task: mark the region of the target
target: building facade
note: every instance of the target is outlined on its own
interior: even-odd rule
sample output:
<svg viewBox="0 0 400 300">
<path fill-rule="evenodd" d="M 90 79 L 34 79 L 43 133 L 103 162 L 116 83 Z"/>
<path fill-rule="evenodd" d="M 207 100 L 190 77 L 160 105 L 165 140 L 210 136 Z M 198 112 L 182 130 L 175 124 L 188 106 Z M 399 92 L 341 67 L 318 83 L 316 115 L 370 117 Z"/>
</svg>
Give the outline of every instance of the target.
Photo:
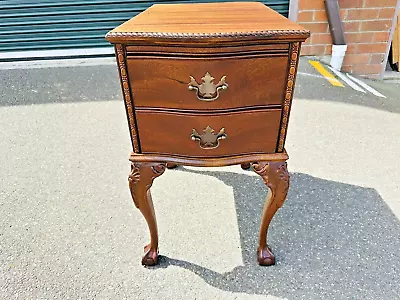
<svg viewBox="0 0 400 300">
<path fill-rule="evenodd" d="M 374 77 L 380 76 L 385 69 L 391 40 L 391 34 L 394 30 L 396 14 L 396 7 L 398 8 L 398 0 L 339 0 L 340 13 L 343 24 L 347 46 L 347 50 L 343 62 L 342 71 L 347 72 Z M 296 21 L 311 31 L 311 36 L 303 45 L 301 55 L 307 55 L 325 56 L 331 55 L 332 47 L 332 40 L 329 28 L 327 14 L 325 8 L 324 0 L 297 0 L 297 10 Z"/>
<path fill-rule="evenodd" d="M 61 0 L 57 1 L 45 0 L 3 0 L 0 5 L 0 60 L 13 60 L 69 56 L 106 55 L 112 55 L 114 50 L 104 38 L 107 32 L 141 12 L 152 5 L 160 3 L 181 3 L 222 2 L 222 0 L 180 0 L 176 1 L 164 0 L 81 0 Z M 262 2 L 287 17 L 289 10 L 289 0 L 263 0 Z"/>
<path fill-rule="evenodd" d="M 168 3 L 215 2 L 227 0 L 180 0 L 176 1 L 158 0 L 153 1 L 123 0 L 62 0 L 58 1 L 42 0 L 26 0 L 22 1 L 4 0 L 0 6 L 0 61 L 68 57 L 81 57 L 105 55 L 113 55 L 113 49 L 104 39 L 106 32 L 141 12 L 153 4 L 160 3 Z M 379 76 L 385 68 L 397 11 L 399 6 L 400 0 L 339 0 L 340 12 L 344 27 L 347 49 L 343 64 L 342 71 L 369 76 Z M 330 56 L 332 49 L 332 42 L 324 0 L 265 0 L 260 1 L 285 16 L 301 24 L 311 31 L 311 36 L 303 45 L 301 55 Z"/>
</svg>

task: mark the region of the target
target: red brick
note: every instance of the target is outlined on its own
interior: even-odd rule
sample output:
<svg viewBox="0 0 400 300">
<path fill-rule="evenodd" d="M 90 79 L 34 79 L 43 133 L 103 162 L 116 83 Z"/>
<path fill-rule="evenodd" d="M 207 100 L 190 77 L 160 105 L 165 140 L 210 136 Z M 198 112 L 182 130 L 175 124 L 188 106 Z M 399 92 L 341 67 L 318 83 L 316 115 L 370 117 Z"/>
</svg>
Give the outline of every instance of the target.
<svg viewBox="0 0 400 300">
<path fill-rule="evenodd" d="M 316 22 L 327 21 L 327 15 L 325 10 L 320 10 L 322 11 L 314 11 L 314 16 L 313 20 Z"/>
<path fill-rule="evenodd" d="M 386 43 L 376 43 L 374 44 L 358 44 L 357 51 L 357 53 L 385 53 L 386 51 Z"/>
<path fill-rule="evenodd" d="M 320 10 L 325 9 L 324 2 L 324 0 L 300 0 L 299 3 L 299 10 Z"/>
<path fill-rule="evenodd" d="M 326 45 L 325 48 L 325 55 L 331 55 L 332 53 L 332 45 Z"/>
<path fill-rule="evenodd" d="M 371 43 L 373 40 L 373 34 L 371 33 L 366 33 L 360 32 L 358 33 L 345 33 L 346 42 L 349 43 Z"/>
<path fill-rule="evenodd" d="M 387 32 L 375 32 L 374 35 L 374 42 L 381 43 L 379 42 L 387 43 L 389 39 L 389 31 L 385 31 Z"/>
<path fill-rule="evenodd" d="M 365 7 L 395 7 L 397 2 L 397 0 L 365 0 Z"/>
<path fill-rule="evenodd" d="M 309 38 L 304 42 L 303 41 L 302 45 L 311 45 L 312 44 L 311 41 L 311 37 Z"/>
<path fill-rule="evenodd" d="M 302 11 L 298 13 L 298 17 L 297 22 L 312 22 L 313 20 L 313 16 L 314 12 L 312 11 Z"/>
<path fill-rule="evenodd" d="M 311 45 L 302 45 L 301 47 L 301 51 L 300 55 L 311 55 L 312 47 Z"/>
<path fill-rule="evenodd" d="M 350 44 L 350 42 L 347 46 L 347 48 L 346 53 L 349 54 L 355 54 L 357 51 L 357 45 L 359 44 L 354 43 L 356 44 Z"/>
<path fill-rule="evenodd" d="M 312 48 L 311 54 L 314 55 L 323 55 L 327 54 L 325 52 L 325 47 L 326 49 L 325 45 L 313 45 Z"/>
<path fill-rule="evenodd" d="M 307 46 L 302 46 L 301 51 L 301 55 L 325 55 L 325 45 L 305 45 Z"/>
<path fill-rule="evenodd" d="M 346 54 L 345 58 L 344 56 L 343 64 L 346 65 L 365 64 L 369 63 L 371 55 L 369 54 Z"/>
<path fill-rule="evenodd" d="M 339 7 L 342 8 L 362 8 L 363 6 L 363 0 L 339 0 Z"/>
<path fill-rule="evenodd" d="M 352 65 L 342 65 L 342 67 L 341 71 L 344 72 L 352 73 Z"/>
<path fill-rule="evenodd" d="M 311 33 L 327 33 L 328 31 L 328 23 L 302 23 L 300 24 L 311 31 Z"/>
<path fill-rule="evenodd" d="M 371 64 L 382 64 L 385 56 L 385 54 L 373 54 L 371 57 Z"/>
<path fill-rule="evenodd" d="M 386 31 L 390 30 L 392 24 L 392 20 L 377 20 L 373 21 L 365 21 L 361 22 L 361 26 L 360 30 L 363 31 Z"/>
<path fill-rule="evenodd" d="M 340 9 L 340 15 L 342 20 L 346 20 L 345 19 L 347 15 L 347 11 L 349 10 L 345 9 Z"/>
<path fill-rule="evenodd" d="M 394 6 L 393 8 L 381 8 L 379 11 L 379 19 L 393 19 L 395 11 L 395 10 Z"/>
<path fill-rule="evenodd" d="M 358 21 L 354 22 L 343 22 L 344 30 L 346 32 L 359 32 L 360 24 L 360 22 Z"/>
<path fill-rule="evenodd" d="M 349 9 L 346 16 L 346 20 L 373 20 L 378 18 L 379 11 L 376 9 Z"/>
<path fill-rule="evenodd" d="M 379 74 L 382 70 L 382 65 L 380 64 L 364 64 L 362 65 L 353 65 L 352 68 L 352 72 L 358 74 L 364 75 L 365 74 Z"/>
<path fill-rule="evenodd" d="M 323 33 L 319 34 L 315 34 L 312 36 L 311 43 L 315 45 L 322 44 L 331 44 L 332 42 L 331 34 L 329 33 Z"/>
</svg>

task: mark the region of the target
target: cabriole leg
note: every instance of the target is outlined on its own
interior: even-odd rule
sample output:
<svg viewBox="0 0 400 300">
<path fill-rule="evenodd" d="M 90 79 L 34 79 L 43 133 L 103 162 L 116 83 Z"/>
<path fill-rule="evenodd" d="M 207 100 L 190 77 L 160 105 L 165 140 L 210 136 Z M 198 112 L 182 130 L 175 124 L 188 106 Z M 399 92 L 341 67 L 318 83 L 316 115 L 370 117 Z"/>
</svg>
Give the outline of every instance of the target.
<svg viewBox="0 0 400 300">
<path fill-rule="evenodd" d="M 132 197 L 136 207 L 139 209 L 145 218 L 149 228 L 150 234 L 150 242 L 144 249 L 145 253 L 142 259 L 142 264 L 148 266 L 154 265 L 158 263 L 158 232 L 156 218 L 150 191 L 150 186 L 151 188 L 154 179 L 164 173 L 166 167 L 166 163 L 143 163 L 131 162 L 131 172 L 128 178 L 129 186 Z"/>
<path fill-rule="evenodd" d="M 260 265 L 268 266 L 275 264 L 275 258 L 267 244 L 267 237 L 269 225 L 276 212 L 283 204 L 286 198 L 289 186 L 289 175 L 286 162 L 259 162 L 255 163 L 252 163 L 252 169 L 261 176 L 264 182 L 269 189 L 267 197 L 264 206 L 261 222 L 259 236 L 259 243 L 257 251 L 258 261 Z"/>
</svg>

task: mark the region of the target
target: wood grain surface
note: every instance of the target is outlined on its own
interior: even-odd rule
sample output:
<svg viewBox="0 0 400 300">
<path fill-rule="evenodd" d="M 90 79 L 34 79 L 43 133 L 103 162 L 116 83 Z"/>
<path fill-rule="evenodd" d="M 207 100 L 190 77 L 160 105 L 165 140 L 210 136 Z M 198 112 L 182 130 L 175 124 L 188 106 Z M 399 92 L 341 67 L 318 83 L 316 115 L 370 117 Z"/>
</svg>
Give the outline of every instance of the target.
<svg viewBox="0 0 400 300">
<path fill-rule="evenodd" d="M 255 110 L 242 112 L 228 113 L 215 113 L 211 114 L 159 112 L 148 110 L 142 110 L 138 109 L 136 113 L 139 135 L 141 143 L 142 153 L 149 153 L 172 154 L 186 156 L 208 157 L 225 156 L 253 153 L 273 153 L 276 149 L 281 113 L 281 109 L 269 110 Z M 219 147 L 214 149 L 201 149 L 198 141 L 194 141 L 190 138 L 193 128 L 200 133 L 208 126 L 212 127 L 217 134 L 221 128 L 225 128 L 227 138 L 220 141 Z"/>
<path fill-rule="evenodd" d="M 261 154 L 247 154 L 224 157 L 209 158 L 180 156 L 176 155 L 150 154 L 141 154 L 132 152 L 130 157 L 130 161 L 135 162 L 165 162 L 169 164 L 175 164 L 188 166 L 209 167 L 215 167 L 222 166 L 235 165 L 244 163 L 259 162 L 264 161 L 268 162 L 279 161 L 285 161 L 289 158 L 286 152 L 279 153 Z"/>
<path fill-rule="evenodd" d="M 161 44 L 153 45 L 155 44 L 146 45 L 138 44 L 126 46 L 127 57 L 149 55 L 156 55 L 190 57 L 216 57 L 221 56 L 244 55 L 254 55 L 262 53 L 267 54 L 279 54 L 287 56 L 289 49 L 289 43 L 281 41 L 271 42 L 268 44 L 257 44 L 250 41 L 245 44 L 242 42 L 232 42 L 226 45 L 220 43 L 216 46 L 209 45 L 208 47 L 192 45 L 189 43 L 182 44 L 181 48 L 175 45 Z"/>
<path fill-rule="evenodd" d="M 207 3 L 185 4 L 160 4 L 154 5 L 134 18 L 122 24 L 107 34 L 106 39 L 111 42 L 118 42 L 122 39 L 134 40 L 141 37 L 160 38 L 190 37 L 195 38 L 220 37 L 237 37 L 249 35 L 284 37 L 288 37 L 293 34 L 303 40 L 309 36 L 309 32 L 299 25 L 290 21 L 283 16 L 259 2 L 232 2 L 228 3 Z"/>
<path fill-rule="evenodd" d="M 285 18 L 261 3 L 253 2 L 226 2 L 216 3 L 155 5 L 108 33 L 105 39 L 115 44 L 121 82 L 134 149 L 129 159 L 132 163 L 129 184 L 133 200 L 145 218 L 149 228 L 151 238 L 141 263 L 150 266 L 158 263 L 158 238 L 157 225 L 150 190 L 153 180 L 162 174 L 166 168 L 178 165 L 207 166 L 221 166 L 239 164 L 244 168 L 251 166 L 254 171 L 261 176 L 270 191 L 264 207 L 259 234 L 258 261 L 260 265 L 271 265 L 275 263 L 275 258 L 267 243 L 267 234 L 270 222 L 275 213 L 285 200 L 289 185 L 289 175 L 285 161 L 289 158 L 284 148 L 301 44 L 309 35 L 309 31 Z"/>
<path fill-rule="evenodd" d="M 287 76 L 286 72 L 288 61 L 287 57 L 235 58 L 207 59 L 159 58 L 141 57 L 129 58 L 127 63 L 134 100 L 136 107 L 158 107 L 188 109 L 205 110 L 224 108 L 249 107 L 257 105 L 281 105 L 284 99 L 284 93 Z M 224 75 L 229 89 L 221 91 L 219 98 L 213 101 L 202 101 L 197 98 L 196 91 L 189 91 L 188 84 L 192 75 L 200 85 L 207 71 L 215 78 L 215 85 Z"/>
</svg>

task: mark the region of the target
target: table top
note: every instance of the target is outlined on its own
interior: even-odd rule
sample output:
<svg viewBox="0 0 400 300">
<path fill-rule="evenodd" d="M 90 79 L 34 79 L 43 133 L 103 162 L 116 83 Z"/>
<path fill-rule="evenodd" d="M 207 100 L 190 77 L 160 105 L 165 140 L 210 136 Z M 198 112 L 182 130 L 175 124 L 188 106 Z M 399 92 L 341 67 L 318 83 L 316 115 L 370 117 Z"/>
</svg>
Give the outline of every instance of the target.
<svg viewBox="0 0 400 300">
<path fill-rule="evenodd" d="M 283 37 L 296 35 L 299 38 L 305 40 L 309 35 L 309 31 L 300 26 L 259 2 L 224 2 L 222 3 L 171 4 L 156 4 L 108 33 L 106 37 L 108 41 L 113 42 L 122 37 L 127 38 L 143 37 L 174 38 L 199 38 L 236 37 L 256 36 L 260 37 L 271 36 L 276 36 Z"/>
</svg>

